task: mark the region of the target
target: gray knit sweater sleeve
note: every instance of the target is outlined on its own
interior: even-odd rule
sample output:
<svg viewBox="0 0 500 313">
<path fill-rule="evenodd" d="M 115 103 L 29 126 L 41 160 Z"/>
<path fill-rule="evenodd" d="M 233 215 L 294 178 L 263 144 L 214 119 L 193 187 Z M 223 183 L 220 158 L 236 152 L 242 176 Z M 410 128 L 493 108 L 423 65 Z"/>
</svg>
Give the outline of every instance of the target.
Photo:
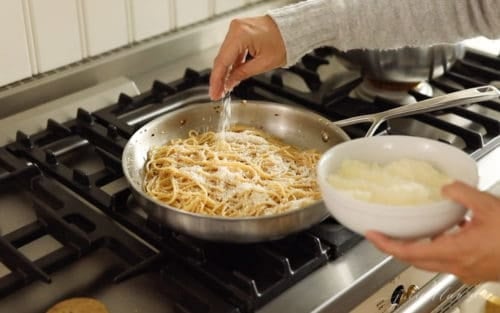
<svg viewBox="0 0 500 313">
<path fill-rule="evenodd" d="M 387 49 L 405 46 L 422 46 L 446 42 L 450 43 L 481 35 L 492 39 L 500 38 L 500 0 L 308 0 L 270 11 L 269 14 L 277 24 L 285 43 L 287 55 L 287 66 L 292 65 L 304 54 L 312 49 L 325 45 L 330 45 L 342 50 L 346 50 L 358 48 L 375 49 Z"/>
</svg>

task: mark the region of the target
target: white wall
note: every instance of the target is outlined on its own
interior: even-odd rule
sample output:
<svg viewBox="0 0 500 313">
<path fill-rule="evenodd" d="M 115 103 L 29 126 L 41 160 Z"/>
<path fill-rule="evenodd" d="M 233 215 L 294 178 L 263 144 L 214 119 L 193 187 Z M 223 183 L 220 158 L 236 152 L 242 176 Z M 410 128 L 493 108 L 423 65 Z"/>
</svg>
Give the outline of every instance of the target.
<svg viewBox="0 0 500 313">
<path fill-rule="evenodd" d="M 18 0 L 2 0 L 0 3 L 0 38 L 2 38 L 2 42 L 0 45 L 0 85 L 4 85 L 17 80 L 30 76 L 32 72 L 25 26 L 25 21 L 22 2 Z"/>
<path fill-rule="evenodd" d="M 89 57 L 95 56 L 120 47 L 193 24 L 258 1 L 254 0 L 0 0 L 0 38 L 2 42 L 0 46 L 0 87 L 40 74 L 53 70 Z"/>
</svg>

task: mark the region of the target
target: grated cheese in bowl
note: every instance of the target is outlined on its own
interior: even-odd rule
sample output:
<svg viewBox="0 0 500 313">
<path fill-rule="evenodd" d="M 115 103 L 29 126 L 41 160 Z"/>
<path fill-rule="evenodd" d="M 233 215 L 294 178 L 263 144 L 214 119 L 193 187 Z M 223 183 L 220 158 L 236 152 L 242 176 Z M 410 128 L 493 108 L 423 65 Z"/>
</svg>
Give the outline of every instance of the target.
<svg viewBox="0 0 500 313">
<path fill-rule="evenodd" d="M 349 194 L 356 199 L 368 202 L 391 205 L 420 205 L 442 200 L 441 191 L 442 186 L 452 182 L 452 179 L 434 167 L 430 163 L 423 161 L 403 158 L 386 164 L 382 164 L 349 159 L 343 160 L 340 166 L 336 172 L 328 176 L 328 182 L 334 187 Z"/>
<path fill-rule="evenodd" d="M 348 228 L 362 235 L 371 230 L 379 231 L 390 237 L 402 239 L 417 239 L 436 235 L 450 229 L 462 220 L 468 210 L 460 204 L 441 197 L 442 186 L 457 180 L 476 187 L 479 178 L 475 161 L 466 153 L 448 144 L 425 138 L 396 135 L 379 136 L 359 138 L 336 145 L 324 153 L 318 163 L 317 174 L 321 195 L 327 209 L 334 218 Z"/>
</svg>

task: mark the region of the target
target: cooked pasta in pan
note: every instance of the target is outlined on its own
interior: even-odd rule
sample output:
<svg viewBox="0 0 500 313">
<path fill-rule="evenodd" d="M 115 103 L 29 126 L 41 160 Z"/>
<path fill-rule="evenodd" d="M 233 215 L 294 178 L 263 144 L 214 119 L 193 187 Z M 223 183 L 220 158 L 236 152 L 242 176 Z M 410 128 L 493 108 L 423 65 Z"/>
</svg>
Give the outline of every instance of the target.
<svg viewBox="0 0 500 313">
<path fill-rule="evenodd" d="M 245 217 L 277 214 L 289 210 L 302 208 L 320 199 L 319 187 L 317 186 L 315 168 L 321 154 L 313 150 L 303 150 L 286 144 L 260 130 L 236 125 L 228 131 L 220 133 L 211 132 L 199 133 L 191 130 L 188 138 L 172 140 L 165 145 L 153 148 L 149 151 L 144 178 L 144 189 L 149 195 L 170 206 L 194 213 L 228 217 Z"/>
</svg>

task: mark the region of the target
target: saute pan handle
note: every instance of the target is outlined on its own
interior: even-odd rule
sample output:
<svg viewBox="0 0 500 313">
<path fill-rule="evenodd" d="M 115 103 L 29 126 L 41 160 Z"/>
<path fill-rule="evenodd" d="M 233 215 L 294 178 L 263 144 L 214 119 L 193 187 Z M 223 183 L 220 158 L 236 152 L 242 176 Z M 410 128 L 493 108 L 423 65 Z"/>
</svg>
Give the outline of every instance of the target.
<svg viewBox="0 0 500 313">
<path fill-rule="evenodd" d="M 483 86 L 467 89 L 428 99 L 412 104 L 406 105 L 378 113 L 363 115 L 347 119 L 336 121 L 334 124 L 340 127 L 367 122 L 371 122 L 372 124 L 366 135 L 367 137 L 373 135 L 380 124 L 390 119 L 444 109 L 457 106 L 490 100 L 500 97 L 500 91 L 496 88 L 492 86 Z"/>
<path fill-rule="evenodd" d="M 456 106 L 491 100 L 500 97 L 500 91 L 496 88 L 492 86 L 484 86 L 480 87 L 472 88 L 455 92 L 441 96 L 425 100 L 412 104 L 403 106 L 383 112 L 384 118 L 386 119 L 416 114 L 444 109 Z"/>
</svg>

